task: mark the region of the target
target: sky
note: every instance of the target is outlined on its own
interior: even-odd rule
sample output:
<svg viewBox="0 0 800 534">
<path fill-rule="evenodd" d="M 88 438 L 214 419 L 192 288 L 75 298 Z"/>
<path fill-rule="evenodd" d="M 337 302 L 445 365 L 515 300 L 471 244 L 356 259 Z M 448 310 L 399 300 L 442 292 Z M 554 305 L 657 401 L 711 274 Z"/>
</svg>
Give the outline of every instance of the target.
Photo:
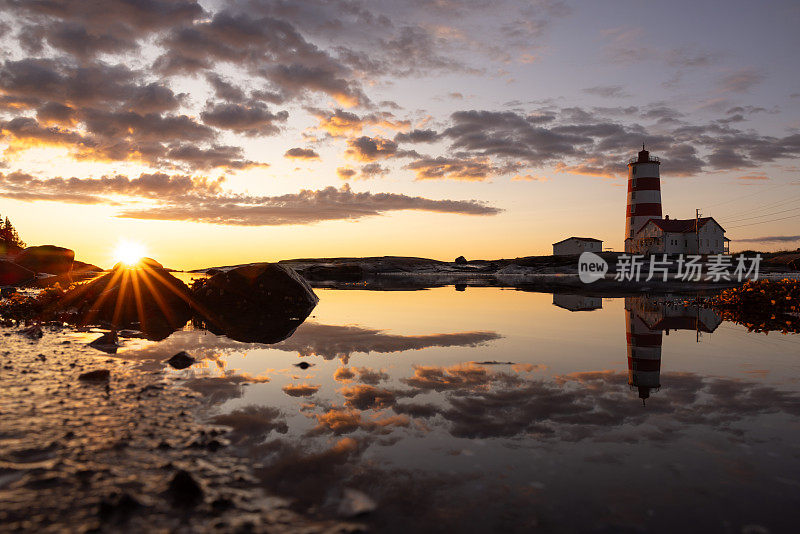
<svg viewBox="0 0 800 534">
<path fill-rule="evenodd" d="M 184 269 L 304 257 L 407 255 L 447 260 L 508 258 L 551 253 L 551 244 L 572 235 L 602 239 L 607 249 L 623 249 L 627 162 L 644 144 L 661 162 L 663 212 L 676 219 L 711 215 L 726 229 L 733 251 L 798 249 L 800 243 L 800 74 L 797 68 L 799 3 L 790 1 L 696 1 L 418 0 L 403 1 L 238 0 L 0 0 L 0 214 L 10 218 L 28 245 L 51 243 L 74 248 L 78 259 L 109 267 L 119 241 L 136 241 L 165 266 Z"/>
</svg>

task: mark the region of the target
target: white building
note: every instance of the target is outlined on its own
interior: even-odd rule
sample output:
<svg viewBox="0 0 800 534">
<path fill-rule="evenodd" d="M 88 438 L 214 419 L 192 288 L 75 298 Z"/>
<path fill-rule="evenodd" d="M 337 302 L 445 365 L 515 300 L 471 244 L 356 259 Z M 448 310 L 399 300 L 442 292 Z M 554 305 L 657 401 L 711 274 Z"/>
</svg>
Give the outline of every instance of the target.
<svg viewBox="0 0 800 534">
<path fill-rule="evenodd" d="M 663 219 L 650 219 L 635 235 L 629 244 L 629 252 L 637 254 L 719 254 L 728 253 L 729 241 L 725 236 L 725 229 L 711 217 L 706 217 L 695 219 L 671 219 L 667 216 Z"/>
<path fill-rule="evenodd" d="M 577 255 L 588 251 L 598 253 L 602 251 L 602 241 L 594 238 L 575 237 L 573 236 L 553 244 L 553 255 Z"/>
</svg>

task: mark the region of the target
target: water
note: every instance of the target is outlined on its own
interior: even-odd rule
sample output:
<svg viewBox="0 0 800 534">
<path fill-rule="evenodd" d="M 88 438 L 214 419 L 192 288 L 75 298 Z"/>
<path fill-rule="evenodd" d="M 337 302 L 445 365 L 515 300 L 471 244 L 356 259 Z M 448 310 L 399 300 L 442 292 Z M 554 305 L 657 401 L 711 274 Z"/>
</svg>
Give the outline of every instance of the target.
<svg viewBox="0 0 800 534">
<path fill-rule="evenodd" d="M 379 532 L 436 531 L 486 532 L 491 531 L 645 531 L 795 532 L 800 497 L 800 336 L 750 333 L 707 310 L 664 304 L 664 297 L 595 298 L 483 288 L 456 291 L 452 287 L 410 292 L 317 290 L 321 303 L 291 337 L 275 345 L 246 344 L 187 327 L 159 343 L 129 343 L 119 355 L 152 361 L 185 350 L 204 361 L 188 370 L 174 371 L 204 396 L 209 418 L 234 427 L 234 449 L 250 457 L 257 474 L 270 491 L 294 501 L 298 509 L 324 515 L 338 512 L 346 487 L 364 492 L 378 507 L 365 520 Z"/>
</svg>

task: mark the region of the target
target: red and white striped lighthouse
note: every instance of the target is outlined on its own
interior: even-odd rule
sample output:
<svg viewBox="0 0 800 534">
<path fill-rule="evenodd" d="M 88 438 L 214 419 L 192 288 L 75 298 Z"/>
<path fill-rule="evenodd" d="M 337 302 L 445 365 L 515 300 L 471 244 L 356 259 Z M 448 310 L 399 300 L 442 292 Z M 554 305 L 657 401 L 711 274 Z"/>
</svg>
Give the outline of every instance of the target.
<svg viewBox="0 0 800 534">
<path fill-rule="evenodd" d="M 659 171 L 660 161 L 655 157 L 651 157 L 643 145 L 642 150 L 638 153 L 638 157 L 630 160 L 628 164 L 628 185 L 625 234 L 625 252 L 634 252 L 633 241 L 634 236 L 649 219 L 662 219 L 662 210 L 660 188 L 660 175 Z"/>
</svg>

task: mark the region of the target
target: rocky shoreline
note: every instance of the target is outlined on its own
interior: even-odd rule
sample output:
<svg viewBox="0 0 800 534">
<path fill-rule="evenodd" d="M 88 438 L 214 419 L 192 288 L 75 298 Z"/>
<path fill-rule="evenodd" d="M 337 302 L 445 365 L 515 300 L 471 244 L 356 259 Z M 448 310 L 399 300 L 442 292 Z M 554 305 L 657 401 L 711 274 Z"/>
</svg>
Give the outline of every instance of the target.
<svg viewBox="0 0 800 534">
<path fill-rule="evenodd" d="M 27 330 L 7 326 L 0 330 L 3 339 L 0 408 L 3 426 L 0 436 L 0 499 L 0 524 L 3 531 L 55 532 L 74 531 L 78 524 L 83 532 L 144 532 L 151 531 L 188 532 L 349 532 L 361 529 L 360 524 L 305 518 L 291 510 L 290 503 L 264 493 L 246 460 L 236 457 L 228 446 L 229 428 L 202 422 L 203 396 L 170 376 L 163 361 L 146 364 L 108 356 L 77 339 L 75 331 L 58 326 Z"/>
<path fill-rule="evenodd" d="M 320 288 L 384 290 L 409 290 L 451 286 L 461 289 L 469 287 L 503 287 L 534 291 L 572 291 L 581 293 L 636 292 L 668 293 L 673 292 L 716 291 L 741 285 L 741 282 L 721 280 L 717 282 L 705 281 L 696 282 L 684 281 L 677 277 L 675 267 L 671 268 L 668 280 L 616 281 L 615 274 L 619 268 L 619 253 L 600 253 L 601 257 L 608 263 L 608 272 L 604 278 L 590 284 L 581 281 L 578 274 L 578 256 L 538 256 L 510 259 L 468 261 L 460 258 L 453 262 L 411 257 L 324 258 L 283 260 L 277 263 L 290 267 L 307 280 L 312 287 Z M 794 264 L 796 254 L 769 257 L 762 264 L 761 277 L 800 277 L 800 272 Z M 214 274 L 242 267 L 238 265 L 200 269 L 190 272 Z"/>
</svg>

